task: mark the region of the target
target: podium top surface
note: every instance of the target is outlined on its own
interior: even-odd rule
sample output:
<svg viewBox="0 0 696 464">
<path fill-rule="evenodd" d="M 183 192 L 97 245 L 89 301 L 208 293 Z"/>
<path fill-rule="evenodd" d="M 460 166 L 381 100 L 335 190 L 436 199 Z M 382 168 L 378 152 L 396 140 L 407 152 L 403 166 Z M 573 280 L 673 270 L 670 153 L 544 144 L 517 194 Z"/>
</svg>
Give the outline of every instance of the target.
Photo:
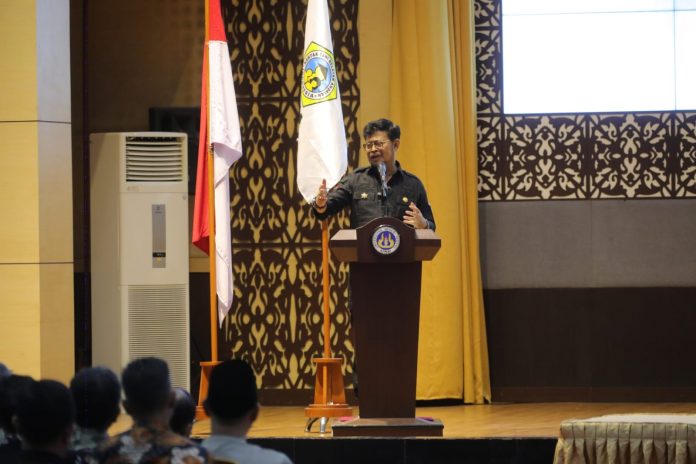
<svg viewBox="0 0 696 464">
<path fill-rule="evenodd" d="M 441 245 L 441 238 L 431 229 L 414 229 L 396 218 L 382 217 L 373 220 L 358 229 L 341 229 L 330 240 L 330 248 L 337 259 L 343 262 L 390 263 L 424 261 L 433 260 Z M 385 231 L 396 243 L 396 250 L 385 254 L 383 249 L 380 253 L 374 242 L 380 238 L 374 235 Z"/>
</svg>

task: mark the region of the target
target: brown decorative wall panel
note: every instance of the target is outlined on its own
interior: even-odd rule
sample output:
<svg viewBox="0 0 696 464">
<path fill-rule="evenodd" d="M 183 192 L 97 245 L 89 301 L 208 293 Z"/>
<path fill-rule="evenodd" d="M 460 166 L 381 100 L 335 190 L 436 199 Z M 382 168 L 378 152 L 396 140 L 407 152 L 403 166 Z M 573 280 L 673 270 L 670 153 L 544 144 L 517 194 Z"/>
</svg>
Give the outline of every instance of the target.
<svg viewBox="0 0 696 464">
<path fill-rule="evenodd" d="M 500 67 L 502 63 L 501 56 L 501 25 L 500 21 L 502 17 L 500 0 L 477 0 L 474 4 L 476 69 L 477 87 L 477 110 L 479 114 L 500 114 L 502 101 L 501 94 L 501 72 Z"/>
<path fill-rule="evenodd" d="M 639 197 L 669 197 L 673 195 L 669 186 L 669 160 L 668 141 L 671 136 L 672 113 L 650 114 L 599 115 L 591 117 L 591 147 L 594 155 L 592 167 L 593 181 L 592 197 L 598 198 L 625 197 L 631 198 Z"/>
<path fill-rule="evenodd" d="M 501 184 L 505 178 L 502 172 L 504 164 L 501 142 L 503 138 L 501 133 L 502 129 L 501 116 L 488 116 L 479 114 L 477 121 L 478 162 L 479 166 L 478 185 L 479 196 L 493 200 L 500 200 L 503 189 Z"/>
<path fill-rule="evenodd" d="M 543 199 L 560 198 L 576 198 L 581 194 L 583 185 L 582 164 L 582 147 L 584 130 L 583 116 L 558 117 L 540 116 L 507 116 L 503 119 L 504 127 L 502 132 L 507 171 L 506 180 L 507 186 L 505 199 L 527 198 L 531 197 Z"/>
<path fill-rule="evenodd" d="M 479 198 L 483 201 L 636 198 L 684 198 L 696 196 L 696 113 L 680 112 L 597 114 L 509 115 L 503 113 L 502 53 L 502 15 L 501 0 L 475 0 L 475 47 L 476 55 L 479 167 Z"/>
<path fill-rule="evenodd" d="M 676 196 L 696 196 L 696 114 L 687 114 L 679 113 L 675 115 L 675 132 L 678 140 L 672 142 L 676 147 L 676 151 L 679 155 L 675 160 L 675 169 L 678 173 L 675 180 L 675 184 L 673 188 Z"/>
<path fill-rule="evenodd" d="M 263 0 L 223 0 L 223 13 L 226 24 L 242 131 L 244 156 L 233 167 L 230 173 L 235 301 L 222 329 L 220 358 L 243 357 L 252 364 L 264 389 L 298 390 L 313 388 L 314 382 L 311 357 L 323 355 L 320 227 L 296 188 L 296 160 L 298 127 L 300 119 L 300 79 L 307 1 Z M 335 0 L 329 2 L 334 50 L 349 148 L 349 164 L 356 167 L 360 140 L 357 118 L 359 95 L 357 84 L 357 68 L 359 57 L 357 30 L 358 0 Z M 350 361 L 353 352 L 348 335 L 349 319 L 347 308 L 347 267 L 331 262 L 332 288 L 330 298 L 332 313 L 331 347 L 333 354 Z M 331 233 L 348 224 L 346 215 L 331 222 Z M 347 361 L 346 370 L 352 369 Z"/>
</svg>

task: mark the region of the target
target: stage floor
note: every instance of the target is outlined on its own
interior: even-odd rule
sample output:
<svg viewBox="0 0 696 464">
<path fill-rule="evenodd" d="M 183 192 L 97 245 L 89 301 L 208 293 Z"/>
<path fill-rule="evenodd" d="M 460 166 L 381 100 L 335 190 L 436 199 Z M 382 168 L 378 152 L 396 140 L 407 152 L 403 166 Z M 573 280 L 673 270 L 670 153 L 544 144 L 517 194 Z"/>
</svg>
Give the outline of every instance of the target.
<svg viewBox="0 0 696 464">
<path fill-rule="evenodd" d="M 463 439 L 504 438 L 555 438 L 559 437 L 560 423 L 565 419 L 582 419 L 611 414 L 644 413 L 696 414 L 696 403 L 516 403 L 512 404 L 468 405 L 417 408 L 417 416 L 438 418 L 444 423 L 444 438 Z M 262 407 L 260 415 L 249 434 L 249 438 L 305 438 L 332 437 L 329 426 L 326 434 L 320 434 L 318 422 L 313 425 L 311 433 L 304 432 L 306 421 L 303 407 Z M 193 430 L 193 437 L 203 439 L 210 435 L 210 421 L 208 419 L 195 422 Z M 123 414 L 110 431 L 113 435 L 130 427 L 130 419 Z M 358 415 L 357 406 L 353 414 Z"/>
</svg>

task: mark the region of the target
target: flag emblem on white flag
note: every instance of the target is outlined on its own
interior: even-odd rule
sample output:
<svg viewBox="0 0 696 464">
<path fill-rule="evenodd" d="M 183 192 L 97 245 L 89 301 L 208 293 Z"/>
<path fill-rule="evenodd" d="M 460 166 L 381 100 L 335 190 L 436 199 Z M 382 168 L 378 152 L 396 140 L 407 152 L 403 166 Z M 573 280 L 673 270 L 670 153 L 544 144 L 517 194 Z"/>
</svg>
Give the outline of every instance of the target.
<svg viewBox="0 0 696 464">
<path fill-rule="evenodd" d="M 311 42 L 305 53 L 303 65 L 302 106 L 305 107 L 314 104 L 330 100 L 336 99 L 338 95 L 338 83 L 336 77 L 334 56 L 331 51 L 313 42 Z"/>
</svg>

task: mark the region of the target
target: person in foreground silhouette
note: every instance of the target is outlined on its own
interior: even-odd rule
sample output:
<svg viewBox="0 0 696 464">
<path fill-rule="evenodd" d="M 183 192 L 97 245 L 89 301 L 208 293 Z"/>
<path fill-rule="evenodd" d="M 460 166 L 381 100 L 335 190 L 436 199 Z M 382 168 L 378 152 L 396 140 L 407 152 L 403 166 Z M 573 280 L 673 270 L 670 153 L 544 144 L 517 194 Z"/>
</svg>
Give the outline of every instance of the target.
<svg viewBox="0 0 696 464">
<path fill-rule="evenodd" d="M 100 443 L 108 438 L 108 429 L 117 419 L 120 413 L 121 387 L 118 377 L 112 370 L 101 366 L 82 368 L 72 379 L 70 385 L 70 390 L 75 403 L 76 411 L 75 429 L 72 437 L 71 448 L 80 455 L 85 457 L 91 455 Z"/>
<path fill-rule="evenodd" d="M 16 414 L 14 420 L 17 430 L 22 441 L 22 448 L 17 462 L 21 464 L 59 464 L 76 463 L 76 458 L 69 449 L 72 434 L 75 411 L 73 400 L 69 389 L 60 382 L 52 380 L 41 380 L 32 382 L 18 398 Z"/>
<path fill-rule="evenodd" d="M 171 430 L 178 434 L 188 438 L 191 434 L 193 425 L 195 418 L 196 404 L 191 395 L 188 391 L 182 388 L 174 388 L 175 400 L 172 416 L 170 420 L 170 426 Z"/>
<path fill-rule="evenodd" d="M 31 377 L 22 375 L 11 374 L 9 370 L 0 376 L 0 463 L 16 463 L 22 448 L 22 441 L 16 429 L 15 424 L 13 419 L 17 412 L 19 397 L 29 390 L 30 386 L 35 382 Z"/>
<path fill-rule="evenodd" d="M 214 367 L 210 377 L 208 395 L 204 403 L 204 407 L 212 422 L 212 436 L 201 443 L 211 454 L 216 462 L 233 462 L 239 464 L 255 463 L 262 464 L 291 464 L 291 460 L 285 454 L 248 443 L 246 439 L 249 430 L 258 416 L 259 410 L 255 376 L 250 366 L 242 360 L 227 360 Z"/>
<path fill-rule="evenodd" d="M 123 372 L 121 381 L 125 396 L 123 404 L 126 411 L 133 419 L 133 427 L 124 433 L 108 439 L 99 446 L 95 454 L 98 462 L 110 464 L 138 464 L 142 463 L 163 464 L 198 464 L 210 462 L 207 451 L 187 438 L 181 436 L 170 430 L 169 424 L 174 403 L 174 394 L 171 388 L 169 370 L 166 362 L 160 359 L 150 357 L 135 360 L 128 364 Z"/>
</svg>

